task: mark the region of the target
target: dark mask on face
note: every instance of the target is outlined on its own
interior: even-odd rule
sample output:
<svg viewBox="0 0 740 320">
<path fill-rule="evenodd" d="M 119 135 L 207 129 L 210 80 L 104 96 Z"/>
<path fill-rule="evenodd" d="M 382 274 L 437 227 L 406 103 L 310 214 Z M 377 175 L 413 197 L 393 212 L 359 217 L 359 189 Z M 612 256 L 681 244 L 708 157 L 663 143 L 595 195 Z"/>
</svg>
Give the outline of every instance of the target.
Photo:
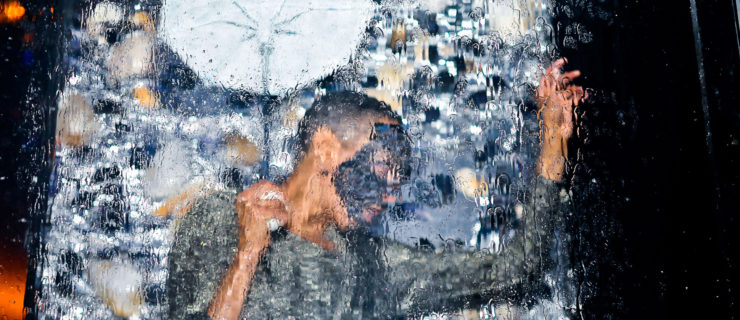
<svg viewBox="0 0 740 320">
<path fill-rule="evenodd" d="M 352 159 L 341 164 L 334 175 L 333 180 L 338 193 L 347 209 L 349 215 L 362 227 L 373 229 L 382 229 L 382 221 L 388 208 L 388 203 L 383 201 L 383 195 L 398 197 L 399 185 L 409 173 L 406 163 L 410 153 L 410 144 L 408 138 L 399 126 L 380 124 L 376 124 L 368 144 L 358 151 Z"/>
</svg>

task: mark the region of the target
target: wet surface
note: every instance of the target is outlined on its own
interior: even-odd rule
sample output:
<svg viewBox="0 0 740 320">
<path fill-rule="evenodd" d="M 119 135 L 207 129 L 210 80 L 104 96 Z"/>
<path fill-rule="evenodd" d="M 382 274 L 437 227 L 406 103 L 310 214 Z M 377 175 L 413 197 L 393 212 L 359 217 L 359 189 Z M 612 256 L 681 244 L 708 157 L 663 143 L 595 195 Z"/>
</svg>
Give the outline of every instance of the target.
<svg viewBox="0 0 740 320">
<path fill-rule="evenodd" d="M 507 18 L 507 7 L 473 4 L 431 4 L 421 9 L 405 4 L 383 4 L 369 23 L 352 63 L 288 99 L 206 85 L 178 54 L 152 39 L 158 17 L 155 3 L 107 3 L 104 11 L 95 12 L 96 4 L 26 4 L 28 15 L 17 24 L 1 24 L 10 35 L 3 62 L 15 77 L 8 82 L 3 71 L 3 98 L 21 102 L 3 110 L 3 170 L 0 175 L 4 197 L 5 255 L 11 257 L 0 269 L 15 284 L 25 277 L 20 266 L 26 263 L 17 249 L 23 241 L 32 255 L 27 305 L 34 316 L 85 318 L 137 315 L 146 319 L 167 315 L 167 257 L 179 216 L 206 188 L 241 189 L 264 177 L 280 182 L 292 171 L 295 125 L 313 101 L 328 93 L 353 89 L 386 102 L 401 116 L 413 144 L 410 177 L 398 191 L 405 199 L 387 207 L 389 217 L 372 232 L 388 239 L 433 250 L 447 248 L 473 252 L 497 247 L 518 232 L 516 201 L 531 188 L 526 177 L 533 173 L 537 127 L 530 98 L 537 71 L 554 58 L 565 56 L 584 73 L 584 84 L 595 90 L 592 101 L 580 109 L 565 190 L 558 196 L 572 199 L 571 213 L 563 218 L 556 236 L 555 263 L 544 288 L 532 289 L 539 298 L 521 303 L 529 312 L 492 305 L 465 307 L 479 314 L 497 313 L 500 318 L 552 314 L 591 318 L 658 317 L 673 314 L 705 316 L 716 312 L 722 318 L 734 312 L 734 225 L 738 120 L 733 83 L 737 84 L 737 41 L 722 41 L 736 11 L 719 2 L 696 3 L 694 22 L 689 7 L 626 2 L 559 2 L 543 11 L 552 22 L 531 17 L 536 32 L 512 40 Z M 112 281 L 106 270 L 125 276 L 123 283 Z M 354 195 L 363 202 L 372 195 Z M 62 29 L 66 37 L 54 42 Z M 56 135 L 57 146 L 46 141 Z"/>
</svg>

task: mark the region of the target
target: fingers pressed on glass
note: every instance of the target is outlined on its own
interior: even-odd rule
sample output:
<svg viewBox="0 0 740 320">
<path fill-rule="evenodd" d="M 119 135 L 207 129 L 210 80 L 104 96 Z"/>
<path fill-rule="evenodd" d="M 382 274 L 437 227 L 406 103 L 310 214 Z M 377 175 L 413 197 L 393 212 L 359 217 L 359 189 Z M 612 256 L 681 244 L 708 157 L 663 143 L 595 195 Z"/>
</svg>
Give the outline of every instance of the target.
<svg viewBox="0 0 740 320">
<path fill-rule="evenodd" d="M 585 92 L 582 86 L 571 85 L 569 86 L 568 87 L 568 91 L 572 92 L 573 94 L 571 98 L 574 105 L 578 106 L 579 103 L 584 101 L 587 94 Z"/>
<path fill-rule="evenodd" d="M 546 73 L 549 74 L 556 72 L 559 73 L 560 69 L 567 63 L 567 59 L 565 58 L 560 58 L 552 63 L 550 67 L 548 67 Z"/>
<path fill-rule="evenodd" d="M 579 70 L 575 70 L 573 71 L 565 72 L 561 77 L 561 85 L 564 86 L 580 76 L 581 72 Z"/>
</svg>

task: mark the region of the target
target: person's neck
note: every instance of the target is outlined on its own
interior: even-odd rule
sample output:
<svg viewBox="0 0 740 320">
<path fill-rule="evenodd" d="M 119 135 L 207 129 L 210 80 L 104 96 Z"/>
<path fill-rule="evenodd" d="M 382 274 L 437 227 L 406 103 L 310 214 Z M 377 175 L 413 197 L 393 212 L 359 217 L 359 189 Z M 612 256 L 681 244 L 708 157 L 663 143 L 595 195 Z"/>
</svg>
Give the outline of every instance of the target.
<svg viewBox="0 0 740 320">
<path fill-rule="evenodd" d="M 306 210 L 309 204 L 315 202 L 310 199 L 313 195 L 309 187 L 312 182 L 316 178 L 314 173 L 317 172 L 317 161 L 307 154 L 297 165 L 292 173 L 283 185 L 284 194 L 286 199 L 289 203 L 292 210 L 297 213 L 307 214 Z"/>
</svg>

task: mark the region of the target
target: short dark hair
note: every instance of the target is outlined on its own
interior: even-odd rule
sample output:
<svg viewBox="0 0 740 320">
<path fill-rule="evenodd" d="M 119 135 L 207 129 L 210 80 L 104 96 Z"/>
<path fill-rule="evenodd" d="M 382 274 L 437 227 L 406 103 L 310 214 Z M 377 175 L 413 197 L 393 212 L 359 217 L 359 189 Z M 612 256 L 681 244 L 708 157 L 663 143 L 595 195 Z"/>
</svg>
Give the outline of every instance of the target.
<svg viewBox="0 0 740 320">
<path fill-rule="evenodd" d="M 402 120 L 396 113 L 392 111 L 388 105 L 364 94 L 350 91 L 342 91 L 329 94 L 316 101 L 301 120 L 298 127 L 296 144 L 297 148 L 297 160 L 301 160 L 308 150 L 314 134 L 320 127 L 325 127 L 332 131 L 336 136 L 340 137 L 345 135 L 354 129 L 352 123 L 358 118 L 362 117 L 387 118 L 395 120 L 400 124 Z"/>
</svg>

